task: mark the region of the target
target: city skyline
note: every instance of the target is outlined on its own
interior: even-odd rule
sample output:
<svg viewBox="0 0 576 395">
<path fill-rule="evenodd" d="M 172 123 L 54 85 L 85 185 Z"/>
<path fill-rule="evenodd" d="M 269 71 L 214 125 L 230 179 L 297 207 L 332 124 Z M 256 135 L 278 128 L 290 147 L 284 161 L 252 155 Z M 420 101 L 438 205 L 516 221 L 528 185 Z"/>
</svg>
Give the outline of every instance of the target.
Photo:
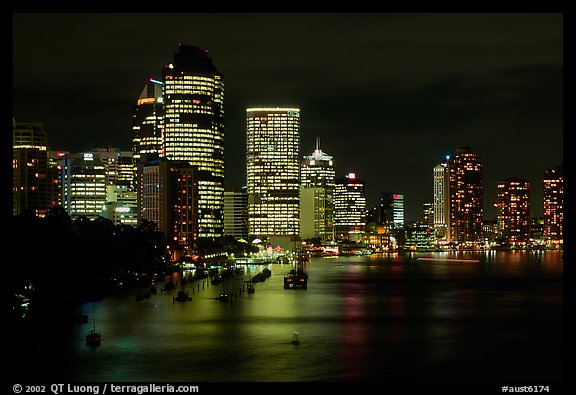
<svg viewBox="0 0 576 395">
<path fill-rule="evenodd" d="M 220 14 L 13 14 L 14 118 L 44 123 L 51 149 L 80 151 L 102 146 L 131 149 L 131 111 L 148 79 L 159 74 L 182 42 L 204 48 L 224 76 L 224 128 L 225 186 L 230 189 L 245 184 L 245 109 L 252 106 L 291 106 L 301 109 L 301 156 L 310 154 L 319 136 L 324 152 L 334 157 L 337 178 L 352 171 L 365 180 L 370 207 L 376 204 L 383 192 L 392 191 L 405 195 L 407 221 L 421 218 L 423 201 L 432 201 L 434 167 L 462 146 L 470 146 L 484 165 L 485 218 L 494 219 L 497 183 L 511 177 L 525 178 L 531 185 L 530 212 L 534 215 L 542 215 L 542 180 L 545 169 L 562 164 L 562 13 L 549 14 Z M 154 33 L 145 39 L 133 38 L 138 26 L 155 25 Z M 109 28 L 93 36 L 94 25 L 105 25 Z M 65 34 L 67 28 L 77 33 Z"/>
</svg>

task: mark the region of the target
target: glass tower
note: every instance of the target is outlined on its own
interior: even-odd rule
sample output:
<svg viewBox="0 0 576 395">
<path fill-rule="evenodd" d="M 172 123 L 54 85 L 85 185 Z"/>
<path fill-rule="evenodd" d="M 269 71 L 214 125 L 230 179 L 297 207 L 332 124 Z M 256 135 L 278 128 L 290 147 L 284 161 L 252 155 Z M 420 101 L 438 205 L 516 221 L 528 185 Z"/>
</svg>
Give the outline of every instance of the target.
<svg viewBox="0 0 576 395">
<path fill-rule="evenodd" d="M 300 112 L 298 108 L 247 108 L 247 149 L 246 153 L 247 175 L 248 213 L 249 234 L 261 237 L 272 236 L 289 236 L 299 235 L 300 227 L 299 211 L 300 165 Z"/>
<path fill-rule="evenodd" d="M 164 157 L 172 161 L 184 161 L 197 168 L 198 192 L 198 237 L 219 237 L 223 235 L 224 177 L 224 118 L 223 95 L 224 90 L 223 77 L 213 64 L 206 51 L 190 45 L 181 44 L 172 62 L 163 69 L 162 93 L 164 122 L 163 151 Z"/>
</svg>

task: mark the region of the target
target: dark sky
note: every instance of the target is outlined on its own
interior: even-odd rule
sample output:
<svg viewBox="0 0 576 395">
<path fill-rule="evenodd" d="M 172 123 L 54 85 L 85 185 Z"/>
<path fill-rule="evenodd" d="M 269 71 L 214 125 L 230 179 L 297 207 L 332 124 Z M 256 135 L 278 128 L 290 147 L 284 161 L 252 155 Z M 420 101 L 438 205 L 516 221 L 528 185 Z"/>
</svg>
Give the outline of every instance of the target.
<svg viewBox="0 0 576 395">
<path fill-rule="evenodd" d="M 79 151 L 106 145 L 131 150 L 131 110 L 149 77 L 159 75 L 163 66 L 170 62 L 180 42 L 207 49 L 216 67 L 224 75 L 226 120 L 225 135 L 226 187 L 241 186 L 245 181 L 245 108 L 253 106 L 295 106 L 301 109 L 301 155 L 312 154 L 317 136 L 325 153 L 334 156 L 337 177 L 353 172 L 366 181 L 369 204 L 374 206 L 383 192 L 404 193 L 408 220 L 420 219 L 422 202 L 432 200 L 432 169 L 447 155 L 452 155 L 460 146 L 469 146 L 484 162 L 485 218 L 495 220 L 496 182 L 514 176 L 531 181 L 531 215 L 542 215 L 542 179 L 544 168 L 563 164 L 563 13 L 350 13 L 272 14 L 260 13 L 137 14 L 14 13 L 13 20 L 13 114 L 17 119 L 44 122 L 51 149 Z"/>
</svg>

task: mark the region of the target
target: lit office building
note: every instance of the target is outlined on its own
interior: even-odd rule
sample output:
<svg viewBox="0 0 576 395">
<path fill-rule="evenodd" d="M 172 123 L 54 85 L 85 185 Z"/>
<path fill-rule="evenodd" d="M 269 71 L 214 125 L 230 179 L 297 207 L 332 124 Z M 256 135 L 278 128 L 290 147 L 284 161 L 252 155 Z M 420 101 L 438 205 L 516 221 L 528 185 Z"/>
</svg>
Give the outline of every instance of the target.
<svg viewBox="0 0 576 395">
<path fill-rule="evenodd" d="M 134 188 L 135 168 L 130 151 L 122 151 L 117 148 L 96 148 L 83 153 L 61 154 L 62 180 L 62 203 L 69 215 L 73 217 L 84 215 L 91 219 L 101 216 L 111 219 L 116 223 L 135 224 L 137 219 L 136 192 Z"/>
<path fill-rule="evenodd" d="M 84 216 L 90 219 L 94 219 L 100 216 L 107 200 L 107 166 L 106 159 L 101 159 L 100 156 L 91 152 L 82 153 L 68 154 L 62 158 L 62 204 L 68 214 L 72 219 L 82 216 Z"/>
<path fill-rule="evenodd" d="M 334 221 L 336 238 L 356 241 L 360 241 L 362 232 L 364 232 L 366 226 L 367 206 L 364 180 L 358 179 L 354 173 L 350 173 L 343 177 L 335 179 L 334 204 Z"/>
<path fill-rule="evenodd" d="M 530 224 L 529 199 L 530 185 L 528 181 L 516 178 L 510 178 L 497 184 L 497 211 L 498 231 L 501 242 L 510 245 L 525 245 L 529 242 L 530 232 Z"/>
<path fill-rule="evenodd" d="M 563 165 L 545 169 L 544 174 L 543 214 L 544 216 L 544 237 L 549 244 L 559 247 L 563 247 Z"/>
<path fill-rule="evenodd" d="M 483 205 L 483 171 L 482 164 L 477 154 L 472 152 L 469 147 L 463 147 L 458 149 L 455 156 L 448 165 L 449 173 L 450 241 L 461 244 L 469 243 L 473 244 L 482 241 Z"/>
<path fill-rule="evenodd" d="M 248 195 L 245 188 L 238 188 L 234 189 L 229 189 L 224 191 L 224 231 L 225 235 L 231 235 L 238 239 L 248 240 Z"/>
<path fill-rule="evenodd" d="M 184 161 L 197 168 L 198 206 L 198 237 L 218 237 L 223 235 L 224 229 L 223 217 L 224 175 L 224 113 L 223 98 L 224 88 L 223 77 L 213 64 L 206 51 L 190 45 L 180 45 L 178 52 L 174 54 L 173 62 L 163 68 L 162 90 L 164 125 L 163 148 L 165 157 L 172 161 Z"/>
<path fill-rule="evenodd" d="M 57 166 L 50 161 L 47 149 L 47 136 L 42 123 L 18 121 L 13 118 L 13 179 L 12 183 L 13 191 L 13 214 L 18 214 L 26 210 L 33 212 L 38 217 L 45 217 L 49 210 L 60 203 L 60 186 Z"/>
<path fill-rule="evenodd" d="M 301 169 L 301 185 L 300 194 L 301 216 L 301 238 L 314 238 L 318 237 L 324 240 L 334 240 L 334 221 L 333 216 L 334 206 L 333 199 L 335 184 L 335 170 L 333 161 L 333 157 L 326 154 L 320 148 L 319 139 L 317 139 L 316 150 L 310 155 L 304 157 Z"/>
<path fill-rule="evenodd" d="M 246 152 L 249 234 L 260 237 L 281 236 L 298 236 L 300 229 L 299 204 L 300 172 L 300 111 L 296 108 L 247 108 L 247 145 Z"/>
<path fill-rule="evenodd" d="M 450 241 L 450 209 L 449 178 L 449 171 L 448 166 L 450 157 L 446 156 L 445 160 L 440 164 L 434 167 L 433 172 L 433 225 L 437 239 L 441 241 L 448 242 Z"/>
<path fill-rule="evenodd" d="M 151 78 L 146 85 L 137 101 L 137 104 L 133 107 L 132 120 L 132 146 L 134 163 L 137 164 L 141 159 L 144 154 L 153 157 L 162 157 L 163 135 L 162 83 Z"/>
<path fill-rule="evenodd" d="M 404 227 L 404 195 L 396 193 L 383 193 L 382 195 L 380 207 L 380 213 L 381 217 L 380 222 L 395 228 Z"/>
</svg>

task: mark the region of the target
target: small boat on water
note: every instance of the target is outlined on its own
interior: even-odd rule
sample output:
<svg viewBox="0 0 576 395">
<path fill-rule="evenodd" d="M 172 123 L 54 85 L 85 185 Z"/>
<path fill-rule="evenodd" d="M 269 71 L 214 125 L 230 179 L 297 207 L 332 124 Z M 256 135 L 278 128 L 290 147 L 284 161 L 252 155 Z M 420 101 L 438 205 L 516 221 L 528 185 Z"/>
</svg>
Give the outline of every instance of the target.
<svg viewBox="0 0 576 395">
<path fill-rule="evenodd" d="M 300 343 L 299 337 L 299 333 L 296 331 L 293 332 L 293 337 L 291 343 L 291 344 L 295 345 L 299 345 Z"/>
<path fill-rule="evenodd" d="M 86 336 L 86 343 L 88 346 L 95 347 L 99 346 L 101 343 L 101 335 L 94 327 Z"/>
<path fill-rule="evenodd" d="M 86 345 L 90 346 L 91 347 L 96 347 L 100 345 L 101 343 L 101 334 L 100 332 L 96 330 L 95 317 L 95 313 L 94 315 L 93 324 L 93 328 L 86 336 Z"/>
</svg>

